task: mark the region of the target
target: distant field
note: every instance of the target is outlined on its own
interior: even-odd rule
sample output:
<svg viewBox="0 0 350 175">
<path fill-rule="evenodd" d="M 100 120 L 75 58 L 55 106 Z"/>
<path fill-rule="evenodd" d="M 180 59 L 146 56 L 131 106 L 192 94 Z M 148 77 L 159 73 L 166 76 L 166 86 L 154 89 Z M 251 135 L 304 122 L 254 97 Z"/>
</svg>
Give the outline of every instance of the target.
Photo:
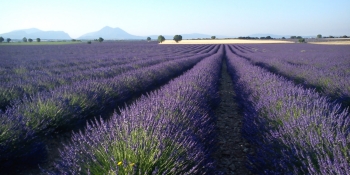
<svg viewBox="0 0 350 175">
<path fill-rule="evenodd" d="M 290 41 L 272 40 L 249 40 L 235 39 L 231 39 L 229 40 L 183 40 L 177 43 L 173 40 L 166 40 L 162 43 L 160 44 L 261 44 L 278 43 L 295 43 Z"/>
<path fill-rule="evenodd" d="M 56 45 L 69 44 L 73 44 L 82 43 L 80 42 L 73 42 L 69 41 L 65 42 L 54 42 L 45 41 L 41 42 L 12 42 L 8 43 L 6 42 L 0 43 L 0 46 L 9 45 Z"/>
<path fill-rule="evenodd" d="M 349 40 L 347 41 L 334 41 L 320 42 L 308 42 L 311 44 L 317 44 L 332 45 L 350 45 L 350 41 Z"/>
</svg>

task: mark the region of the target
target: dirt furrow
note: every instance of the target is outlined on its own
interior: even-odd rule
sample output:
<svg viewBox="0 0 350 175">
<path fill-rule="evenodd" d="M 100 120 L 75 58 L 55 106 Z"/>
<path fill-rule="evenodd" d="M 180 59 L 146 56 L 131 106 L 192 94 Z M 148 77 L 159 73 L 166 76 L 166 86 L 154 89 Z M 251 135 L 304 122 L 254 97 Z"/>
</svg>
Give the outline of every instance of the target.
<svg viewBox="0 0 350 175">
<path fill-rule="evenodd" d="M 230 76 L 227 71 L 226 58 L 224 59 L 222 69 L 219 90 L 221 101 L 215 112 L 217 117 L 217 123 L 216 121 L 218 136 L 218 143 L 217 150 L 214 154 L 215 160 L 216 158 L 218 164 L 217 166 L 219 171 L 218 174 L 225 174 L 229 175 L 234 174 L 241 175 L 252 174 L 246 167 L 247 160 L 246 162 L 248 152 L 250 152 L 250 147 L 248 143 L 244 140 L 241 133 L 243 113 L 242 108 L 237 101 L 236 96 L 234 89 L 234 85 Z"/>
</svg>

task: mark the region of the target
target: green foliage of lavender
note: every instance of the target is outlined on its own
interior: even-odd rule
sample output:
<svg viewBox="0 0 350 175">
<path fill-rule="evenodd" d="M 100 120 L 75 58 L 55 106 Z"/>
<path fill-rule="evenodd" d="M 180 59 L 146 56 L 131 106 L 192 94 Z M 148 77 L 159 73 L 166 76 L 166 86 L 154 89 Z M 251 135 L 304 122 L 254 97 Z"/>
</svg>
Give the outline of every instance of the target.
<svg viewBox="0 0 350 175">
<path fill-rule="evenodd" d="M 248 60 L 234 53 L 238 50 L 233 46 L 227 46 L 228 67 L 232 75 L 239 85 L 242 96 L 245 100 L 245 122 L 243 130 L 247 139 L 256 147 L 255 154 L 248 159 L 254 164 L 250 167 L 255 173 L 270 174 L 350 174 L 350 154 L 349 143 L 350 137 L 349 133 L 350 117 L 347 110 L 342 110 L 341 105 L 333 102 L 327 97 L 322 96 L 312 89 L 306 89 L 300 86 L 296 86 L 293 82 L 272 73 L 260 67 L 252 65 Z"/>
<path fill-rule="evenodd" d="M 121 111 L 121 114 L 114 114 L 109 122 L 101 120 L 88 125 L 84 133 L 81 132 L 74 134 L 71 144 L 65 146 L 65 149 L 61 151 L 61 158 L 56 165 L 56 171 L 46 173 L 51 174 L 147 174 L 207 174 L 214 173 L 213 161 L 210 157 L 214 144 L 214 128 L 213 117 L 211 113 L 213 105 L 214 107 L 218 100 L 218 92 L 217 82 L 220 75 L 220 70 L 224 47 L 222 45 L 217 54 L 206 58 L 190 70 L 183 75 L 173 80 L 158 91 L 143 97 L 125 109 Z"/>
</svg>

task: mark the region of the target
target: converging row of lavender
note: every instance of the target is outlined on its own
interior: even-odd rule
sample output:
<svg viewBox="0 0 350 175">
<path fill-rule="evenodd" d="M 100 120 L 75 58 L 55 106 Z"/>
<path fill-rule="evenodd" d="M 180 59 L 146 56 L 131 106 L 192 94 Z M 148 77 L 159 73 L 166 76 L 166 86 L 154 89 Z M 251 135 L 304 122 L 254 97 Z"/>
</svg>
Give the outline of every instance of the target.
<svg viewBox="0 0 350 175">
<path fill-rule="evenodd" d="M 86 118 L 100 115 L 109 106 L 115 108 L 117 104 L 121 104 L 128 99 L 132 98 L 134 94 L 146 92 L 150 89 L 154 88 L 189 69 L 199 61 L 217 51 L 218 47 L 210 53 L 204 54 L 197 54 L 193 56 L 174 59 L 170 57 L 155 65 L 146 65 L 141 69 L 131 70 L 111 78 L 99 79 L 92 79 L 74 83 L 70 85 L 62 86 L 51 91 L 38 93 L 14 102 L 11 107 L 8 107 L 0 117 L 1 124 L 0 127 L 0 145 L 0 154 L 1 166 L 5 168 L 25 163 L 30 159 L 39 160 L 48 154 L 42 139 L 48 137 L 57 129 L 62 128 L 70 128 L 74 127 L 77 121 Z"/>
<path fill-rule="evenodd" d="M 112 117 L 110 121 L 97 120 L 92 124 L 87 126 L 85 133 L 77 133 L 73 136 L 72 143 L 66 146 L 61 152 L 61 159 L 57 162 L 55 171 L 47 173 L 50 174 L 210 174 L 216 172 L 210 155 L 214 145 L 214 126 L 212 110 L 218 100 L 218 81 L 220 74 L 220 69 L 224 48 L 222 45 L 217 54 L 206 58 L 199 63 L 194 67 L 183 75 L 173 80 L 156 92 L 150 94 L 141 98 L 125 109 L 119 115 L 115 113 Z"/>
<path fill-rule="evenodd" d="M 114 51 L 114 45 L 107 47 L 101 47 L 104 45 L 92 49 L 100 52 L 104 49 L 106 53 L 86 53 L 82 54 L 77 52 L 81 48 L 68 47 L 64 49 L 60 48 L 64 53 L 59 53 L 63 56 L 49 57 L 47 58 L 46 55 L 40 55 L 41 51 L 45 53 L 52 51 L 36 47 L 30 50 L 34 51 L 33 55 L 28 55 L 24 60 L 18 61 L 17 65 L 12 64 L 17 62 L 12 59 L 12 54 L 18 51 L 8 50 L 2 55 L 0 59 L 3 60 L 0 72 L 0 82 L 0 109 L 5 109 L 13 100 L 22 98 L 36 93 L 42 91 L 48 91 L 61 86 L 92 79 L 101 79 L 110 78 L 127 71 L 144 67 L 144 66 L 156 64 L 166 60 L 182 58 L 196 55 L 200 52 L 206 53 L 205 48 L 212 49 L 212 46 L 208 45 L 200 47 L 190 48 L 187 50 L 176 48 L 171 52 L 164 49 L 157 48 L 153 45 L 144 45 L 147 47 L 126 47 L 127 45 Z M 19 51 L 24 52 L 29 50 L 18 49 Z M 43 57 L 47 59 L 42 59 L 36 57 Z M 50 48 L 54 51 L 57 48 Z M 154 51 L 149 55 L 150 50 Z M 174 52 L 177 54 L 169 54 Z M 108 53 L 112 51 L 113 54 Z"/>
<path fill-rule="evenodd" d="M 303 44 L 289 46 L 287 45 L 273 45 L 240 45 L 234 46 L 236 53 L 248 59 L 255 64 L 269 69 L 274 72 L 289 78 L 295 82 L 306 86 L 307 87 L 314 88 L 319 92 L 330 97 L 338 102 L 343 103 L 345 107 L 350 106 L 350 46 L 331 46 Z"/>
<path fill-rule="evenodd" d="M 270 72 L 261 67 L 252 65 L 249 61 L 235 54 L 237 51 L 235 46 L 226 46 L 226 52 L 228 59 L 228 67 L 231 74 L 237 82 L 240 89 L 241 98 L 244 99 L 245 109 L 243 132 L 245 136 L 255 147 L 255 154 L 250 156 L 249 159 L 252 164 L 250 168 L 254 173 L 261 174 L 350 174 L 350 151 L 349 147 L 350 143 L 350 116 L 347 110 L 342 110 L 340 104 L 334 103 L 327 97 L 321 95 L 314 90 L 301 87 L 296 85 L 291 81 Z"/>
</svg>

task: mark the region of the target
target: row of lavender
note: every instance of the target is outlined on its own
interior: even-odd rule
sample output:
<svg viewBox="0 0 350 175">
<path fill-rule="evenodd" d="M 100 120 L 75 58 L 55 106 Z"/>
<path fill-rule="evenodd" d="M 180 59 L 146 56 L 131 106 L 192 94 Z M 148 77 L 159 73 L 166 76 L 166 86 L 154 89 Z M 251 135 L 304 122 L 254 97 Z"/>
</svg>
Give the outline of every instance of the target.
<svg viewBox="0 0 350 175">
<path fill-rule="evenodd" d="M 42 140 L 50 135 L 54 130 L 62 128 L 72 128 L 78 120 L 93 116 L 97 116 L 104 112 L 105 108 L 109 107 L 116 108 L 115 104 L 120 104 L 133 97 L 134 94 L 145 92 L 165 82 L 189 69 L 199 61 L 208 56 L 216 52 L 215 48 L 210 54 L 200 54 L 195 56 L 163 62 L 155 65 L 127 72 L 111 78 L 94 80 L 81 81 L 68 86 L 63 86 L 52 91 L 48 92 L 41 92 L 16 102 L 3 113 L 0 117 L 0 166 L 6 167 L 39 155 L 46 152 Z"/>
<path fill-rule="evenodd" d="M 245 104 L 244 126 L 243 129 L 245 136 L 255 147 L 255 153 L 249 157 L 252 171 L 258 174 L 350 174 L 350 151 L 349 147 L 350 141 L 350 116 L 347 110 L 342 110 L 339 104 L 332 103 L 329 98 L 322 96 L 314 90 L 305 89 L 282 77 L 269 72 L 260 67 L 252 65 L 249 61 L 233 53 L 233 46 L 227 46 L 228 67 L 231 74 L 237 82 L 240 88 L 242 98 Z"/>
<path fill-rule="evenodd" d="M 88 124 L 85 133 L 75 133 L 70 144 L 66 145 L 61 152 L 61 158 L 56 164 L 56 170 L 51 172 L 46 172 L 49 174 L 213 174 L 215 169 L 213 161 L 210 157 L 214 141 L 214 127 L 212 109 L 218 100 L 218 81 L 220 74 L 221 64 L 224 51 L 222 45 L 217 54 L 206 58 L 199 63 L 194 67 L 183 75 L 175 79 L 157 91 L 141 98 L 125 109 L 119 115 L 115 113 L 109 121 L 97 120 L 92 124 Z"/>
<path fill-rule="evenodd" d="M 331 46 L 303 44 L 297 45 L 291 45 L 287 44 L 285 45 L 258 45 L 236 46 L 235 50 L 238 54 L 250 59 L 253 63 L 264 66 L 273 71 L 294 80 L 295 82 L 303 84 L 316 89 L 319 92 L 331 97 L 339 102 L 343 103 L 347 106 L 350 106 L 350 46 Z"/>
<path fill-rule="evenodd" d="M 209 46 L 192 48 L 180 48 L 174 47 L 173 52 L 179 52 L 182 54 L 169 56 L 165 53 L 161 53 L 162 49 L 166 51 L 166 48 L 158 48 L 153 45 L 141 45 L 138 47 L 131 47 L 128 49 L 123 49 L 116 53 L 112 52 L 114 55 L 108 52 L 109 50 L 113 51 L 114 46 L 107 47 L 103 47 L 106 53 L 87 55 L 90 52 L 80 55 L 70 54 L 75 48 L 69 47 L 61 57 L 50 57 L 45 60 L 41 60 L 42 55 L 36 55 L 40 47 L 36 47 L 37 50 L 33 49 L 35 54 L 28 57 L 16 64 L 13 68 L 10 63 L 16 62 L 8 55 L 16 51 L 7 50 L 1 55 L 0 60 L 5 61 L 1 64 L 5 70 L 0 73 L 0 101 L 0 109 L 5 109 L 14 99 L 18 99 L 38 92 L 51 90 L 60 86 L 73 84 L 73 82 L 84 81 L 92 79 L 103 79 L 113 77 L 124 72 L 156 64 L 168 60 L 192 56 L 209 48 Z M 17 49 L 25 53 L 27 48 Z M 145 54 L 151 50 L 155 51 L 150 55 Z M 6 60 L 13 61 L 6 65 Z M 43 49 L 43 52 L 50 52 L 47 50 Z M 54 52 L 57 48 L 51 48 Z M 152 55 L 159 53 L 156 57 Z M 192 53 L 182 53 L 186 51 Z"/>
</svg>

